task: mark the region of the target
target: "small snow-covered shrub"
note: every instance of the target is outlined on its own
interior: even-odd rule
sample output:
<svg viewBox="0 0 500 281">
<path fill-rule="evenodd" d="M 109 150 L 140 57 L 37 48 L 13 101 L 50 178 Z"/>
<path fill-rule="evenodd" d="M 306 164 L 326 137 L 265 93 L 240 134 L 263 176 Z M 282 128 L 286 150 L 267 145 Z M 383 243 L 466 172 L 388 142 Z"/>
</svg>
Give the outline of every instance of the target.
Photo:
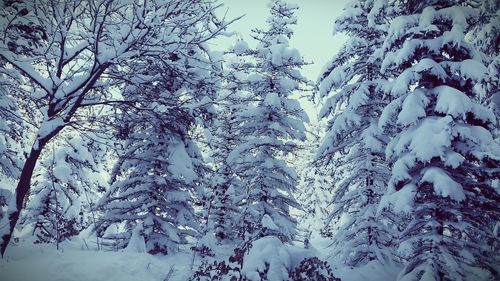
<svg viewBox="0 0 500 281">
<path fill-rule="evenodd" d="M 223 260 L 211 259 L 214 261 L 209 263 L 210 258 L 206 258 L 192 275 L 189 280 L 192 281 L 237 281 L 246 280 L 241 274 L 241 269 L 243 262 L 244 257 L 246 252 L 252 247 L 252 241 L 248 241 L 237 247 L 233 250 L 234 254 L 229 257 L 227 261 Z"/>
<path fill-rule="evenodd" d="M 297 264 L 298 260 L 293 261 L 293 251 L 289 252 L 293 246 L 284 244 L 281 240 L 274 236 L 266 236 L 258 239 L 248 241 L 234 249 L 234 254 L 230 256 L 227 260 L 205 259 L 189 279 L 191 281 L 297 281 L 341 281 L 334 276 L 330 267 L 327 262 L 323 261 L 316 257 L 306 257 Z"/>
<path fill-rule="evenodd" d="M 78 224 L 75 218 L 69 219 L 59 218 L 56 224 L 52 221 L 47 220 L 43 221 L 40 221 L 35 224 L 33 232 L 36 237 L 35 244 L 42 243 L 56 243 L 64 241 L 69 239 L 74 236 L 78 235 L 80 231 Z M 57 229 L 46 228 L 47 225 L 56 225 Z"/>
<path fill-rule="evenodd" d="M 199 246 L 195 246 L 191 247 L 191 249 L 193 252 L 197 252 L 202 258 L 205 257 L 213 257 L 214 255 L 214 254 L 211 248 L 210 248 L 205 245 L 201 245 Z"/>
<path fill-rule="evenodd" d="M 212 263 L 202 262 L 202 263 L 189 279 L 191 281 L 235 281 L 243 280 L 238 266 L 224 261 L 216 261 L 216 260 Z"/>
<path fill-rule="evenodd" d="M 330 267 L 326 261 L 323 261 L 316 257 L 310 257 L 302 260 L 297 266 L 292 269 L 289 273 L 290 280 L 299 281 L 339 281 L 342 280 L 334 276 Z"/>
<path fill-rule="evenodd" d="M 225 281 L 241 281 L 288 280 L 287 267 L 283 266 L 284 263 L 288 264 L 290 259 L 283 244 L 278 238 L 269 236 L 254 240 L 250 240 L 235 248 L 234 253 L 227 260 L 208 262 L 205 259 L 189 280 L 194 281 L 206 281 L 210 280 Z M 288 262 L 282 262 L 284 260 Z"/>
<path fill-rule="evenodd" d="M 217 241 L 215 235 L 210 233 L 208 233 L 199 239 L 197 245 L 191 247 L 191 251 L 198 253 L 202 259 L 206 257 L 214 257 L 215 255 L 213 249 L 217 248 Z"/>
</svg>

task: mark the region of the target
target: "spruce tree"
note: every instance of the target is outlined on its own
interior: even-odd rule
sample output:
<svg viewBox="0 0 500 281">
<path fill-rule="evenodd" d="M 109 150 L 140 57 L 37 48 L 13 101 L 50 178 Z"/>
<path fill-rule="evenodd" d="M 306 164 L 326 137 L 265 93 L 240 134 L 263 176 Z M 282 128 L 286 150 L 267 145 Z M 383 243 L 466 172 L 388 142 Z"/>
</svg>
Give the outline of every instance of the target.
<svg viewBox="0 0 500 281">
<path fill-rule="evenodd" d="M 18 96 L 15 96 L 15 89 L 19 87 L 19 84 L 16 84 L 3 73 L 0 73 L 0 175 L 7 178 L 16 179 L 19 177 L 21 169 L 21 162 L 24 156 L 21 152 L 21 145 L 24 140 L 24 136 L 21 132 L 26 129 L 26 125 L 20 110 L 17 100 Z"/>
<path fill-rule="evenodd" d="M 237 116 L 243 109 L 243 98 L 240 87 L 240 82 L 234 80 L 226 85 L 226 90 L 221 91 L 218 97 L 219 102 L 216 108 L 216 117 L 211 127 L 211 131 L 209 141 L 210 157 L 213 164 L 213 175 L 211 178 L 209 202 L 209 227 L 214 233 L 220 243 L 229 242 L 236 242 L 239 238 L 239 225 L 238 218 L 240 210 L 238 203 L 242 201 L 241 193 L 242 189 L 240 177 L 236 174 L 233 168 L 228 162 L 229 153 L 241 142 L 239 135 L 234 133 L 238 125 Z"/>
<path fill-rule="evenodd" d="M 288 41 L 293 33 L 290 26 L 296 23 L 296 18 L 293 14 L 297 7 L 280 0 L 271 1 L 271 15 L 267 21 L 269 26 L 267 30 L 255 30 L 255 37 L 259 43 L 256 50 L 249 51 L 255 60 L 248 65 L 248 90 L 252 98 L 245 111 L 238 115 L 237 120 L 240 125 L 236 132 L 243 138 L 242 143 L 230 153 L 228 161 L 242 178 L 243 184 L 246 188 L 241 220 L 245 240 L 266 235 L 275 235 L 283 241 L 291 241 L 296 233 L 296 220 L 290 214 L 290 207 L 300 208 L 292 193 L 297 186 L 297 174 L 284 159 L 288 154 L 297 151 L 296 141 L 305 139 L 304 126 L 307 116 L 298 102 L 290 96 L 308 81 L 300 73 L 300 69 L 305 63 L 297 50 L 289 47 Z"/>
<path fill-rule="evenodd" d="M 83 230 L 93 224 L 97 218 L 93 209 L 97 200 L 106 188 L 106 184 L 100 175 L 103 170 L 101 162 L 106 150 L 104 146 L 92 138 L 72 137 L 66 136 L 63 140 L 53 144 L 52 149 L 42 156 L 41 164 L 34 178 L 34 186 L 28 202 L 26 212 L 21 221 L 25 227 L 30 227 L 33 234 L 36 238 L 35 243 L 53 243 L 57 244 L 79 234 Z"/>
<path fill-rule="evenodd" d="M 111 173 L 111 187 L 97 206 L 104 214 L 97 227 L 98 234 L 115 247 L 154 253 L 169 254 L 175 252 L 193 241 L 199 234 L 199 218 L 194 205 L 202 205 L 205 167 L 200 150 L 195 141 L 195 129 L 211 116 L 209 105 L 213 99 L 215 83 L 214 74 L 219 71 L 212 59 L 213 54 L 205 42 L 219 35 L 228 23 L 220 20 L 214 14 L 215 5 L 209 1 L 161 1 L 166 5 L 159 17 L 150 19 L 158 29 L 145 44 L 155 49 L 154 56 L 140 56 L 129 63 L 125 62 L 118 70 L 125 69 L 130 75 L 125 78 L 121 90 L 124 102 L 118 104 L 118 114 L 115 131 L 118 142 L 118 159 Z M 172 40 L 169 45 L 156 45 L 156 41 L 162 42 L 166 39 Z"/>
<path fill-rule="evenodd" d="M 399 3 L 403 15 L 396 17 L 392 23 L 382 49 L 385 55 L 381 71 L 395 73 L 395 78 L 388 87 L 392 101 L 385 108 L 379 123 L 382 127 L 395 129 L 396 134 L 387 147 L 386 154 L 392 163 L 392 174 L 387 195 L 382 200 L 381 207 L 390 206 L 395 210 L 411 214 L 411 220 L 400 234 L 400 254 L 408 261 L 397 280 L 497 280 L 499 275 L 498 256 L 494 249 L 499 240 L 490 224 L 500 216 L 498 204 L 500 197 L 491 184 L 491 180 L 499 177 L 500 146 L 493 140 L 491 132 L 496 128 L 496 116 L 482 104 L 476 87 L 487 75 L 487 69 L 480 53 L 472 43 L 464 39 L 480 13 L 472 1 L 460 1 L 460 5 L 449 1 L 405 1 Z"/>
<path fill-rule="evenodd" d="M 330 173 L 335 182 L 330 184 L 332 209 L 326 222 L 325 228 L 330 228 L 334 234 L 331 255 L 339 258 L 342 263 L 351 266 L 360 266 L 372 260 L 387 262 L 392 259 L 391 249 L 394 236 L 387 220 L 377 217 L 377 207 L 381 197 L 385 193 L 389 175 L 385 159 L 384 150 L 389 138 L 377 127 L 382 110 L 387 103 L 387 99 L 383 93 L 385 78 L 379 71 L 382 58 L 375 52 L 382 44 L 386 31 L 389 14 L 387 2 L 369 0 L 351 1 L 346 7 L 343 13 L 335 22 L 335 31 L 347 34 L 349 38 L 328 66 L 320 78 L 320 96 L 327 98 L 319 117 L 329 118 L 326 134 L 316 155 L 318 164 L 327 169 L 331 169 Z"/>
<path fill-rule="evenodd" d="M 179 250 L 179 246 L 187 243 L 188 237 L 195 237 L 199 228 L 198 221 L 193 208 L 201 162 L 201 156 L 197 147 L 190 137 L 190 129 L 195 119 L 190 113 L 188 108 L 182 106 L 183 91 L 180 77 L 172 70 L 164 69 L 159 65 L 152 62 L 149 66 L 151 73 L 162 73 L 156 82 L 147 87 L 138 88 L 130 85 L 124 95 L 140 95 L 144 97 L 132 107 L 125 108 L 117 122 L 117 136 L 122 139 L 122 149 L 112 171 L 110 189 L 99 203 L 99 207 L 104 213 L 99 225 L 99 234 L 107 241 L 112 241 L 115 248 L 144 246 L 143 250 L 152 254 L 168 254 Z M 119 232 L 112 232 L 111 225 L 121 225 Z M 133 233 L 138 233 L 132 241 Z M 139 243 L 134 245 L 129 243 Z"/>
<path fill-rule="evenodd" d="M 488 68 L 488 77 L 481 83 L 484 91 L 482 99 L 482 103 L 489 105 L 492 109 L 496 116 L 500 116 L 500 48 L 498 47 L 500 43 L 500 2 L 489 0 L 481 1 L 481 5 L 479 8 L 479 16 L 471 31 L 468 35 L 472 40 L 477 48 L 484 54 L 485 64 Z M 498 139 L 498 129 L 496 134 Z"/>
<path fill-rule="evenodd" d="M 26 138 L 27 133 L 26 122 L 23 118 L 19 101 L 22 100 L 22 91 L 19 83 L 12 79 L 11 75 L 14 75 L 5 69 L 6 62 L 0 59 L 0 223 L 4 217 L 4 209 L 7 209 L 8 205 L 12 198 L 15 182 L 21 173 L 23 156 L 22 151 L 22 145 Z"/>
<path fill-rule="evenodd" d="M 301 148 L 301 152 L 296 159 L 298 167 L 299 181 L 298 195 L 297 199 L 303 207 L 304 211 L 301 215 L 299 221 L 299 227 L 304 235 L 304 239 L 310 239 L 313 234 L 318 234 L 327 235 L 328 230 L 324 226 L 325 219 L 328 217 L 330 204 L 331 192 L 330 185 L 333 180 L 330 172 L 328 168 L 317 164 L 314 160 L 317 150 L 321 142 L 321 134 L 324 130 L 326 122 L 320 120 L 315 123 L 310 124 L 307 128 L 307 140 Z"/>
</svg>

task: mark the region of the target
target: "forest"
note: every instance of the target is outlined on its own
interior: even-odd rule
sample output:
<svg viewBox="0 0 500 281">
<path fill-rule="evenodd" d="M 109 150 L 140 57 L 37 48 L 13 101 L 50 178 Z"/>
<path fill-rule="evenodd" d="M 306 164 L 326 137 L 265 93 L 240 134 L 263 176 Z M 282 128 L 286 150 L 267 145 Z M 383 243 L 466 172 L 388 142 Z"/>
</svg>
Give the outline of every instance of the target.
<svg viewBox="0 0 500 281">
<path fill-rule="evenodd" d="M 232 25 L 242 19 L 223 16 L 224 1 L 210 0 L 0 0 L 0 280 L 9 281 L 114 281 L 293 280 L 330 281 L 500 281 L 500 2 L 495 0 L 349 0 L 339 16 L 330 20 L 334 31 L 348 38 L 315 78 L 305 76 L 302 69 L 311 63 L 292 43 L 301 1 L 268 0 L 265 28 L 254 28 L 248 38 L 236 36 Z M 222 51 L 212 48 L 221 37 L 231 40 L 231 46 Z M 306 113 L 303 100 L 308 100 L 320 113 L 313 118 Z"/>
</svg>

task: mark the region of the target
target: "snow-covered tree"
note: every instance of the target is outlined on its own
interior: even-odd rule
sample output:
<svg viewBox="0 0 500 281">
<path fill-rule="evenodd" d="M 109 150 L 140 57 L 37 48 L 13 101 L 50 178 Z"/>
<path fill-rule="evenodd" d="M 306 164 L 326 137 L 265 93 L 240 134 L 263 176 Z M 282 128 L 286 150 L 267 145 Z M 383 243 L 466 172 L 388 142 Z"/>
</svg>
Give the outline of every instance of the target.
<svg viewBox="0 0 500 281">
<path fill-rule="evenodd" d="M 293 33 L 290 26 L 296 23 L 296 18 L 293 14 L 297 7 L 280 0 L 271 1 L 271 15 L 267 21 L 269 27 L 266 31 L 256 30 L 254 36 L 259 42 L 257 49 L 245 51 L 252 54 L 254 62 L 250 62 L 247 66 L 249 73 L 247 80 L 252 102 L 247 104 L 246 110 L 237 115 L 236 120 L 240 125 L 236 132 L 242 138 L 242 142 L 230 153 L 228 161 L 242 179 L 245 190 L 241 221 L 244 240 L 261 235 L 275 235 L 284 241 L 290 241 L 296 233 L 296 221 L 290 214 L 290 207 L 300 208 L 292 193 L 297 185 L 297 174 L 284 159 L 288 153 L 293 153 L 297 148 L 296 140 L 305 140 L 304 122 L 308 118 L 296 99 L 289 97 L 308 81 L 298 71 L 305 63 L 297 50 L 289 47 L 288 41 Z"/>
<path fill-rule="evenodd" d="M 23 117 L 19 103 L 19 94 L 22 90 L 19 83 L 12 79 L 9 72 L 5 67 L 5 61 L 0 60 L 0 221 L 4 216 L 13 193 L 16 181 L 21 173 L 22 161 L 24 157 L 22 149 L 22 144 L 25 140 L 27 136 L 26 120 Z"/>
<path fill-rule="evenodd" d="M 59 243 L 73 236 L 77 235 L 84 229 L 95 223 L 97 216 L 93 210 L 95 204 L 100 195 L 105 191 L 106 183 L 100 174 L 103 170 L 101 163 L 102 158 L 106 151 L 102 145 L 91 138 L 71 137 L 66 137 L 63 143 L 59 142 L 57 147 L 53 146 L 42 157 L 41 165 L 43 168 L 34 176 L 32 193 L 28 202 L 26 211 L 22 220 L 23 225 L 31 227 L 33 233 L 36 238 L 35 242 L 42 243 Z"/>
<path fill-rule="evenodd" d="M 130 67 L 148 58 L 162 59 L 161 54 L 171 54 L 173 58 L 179 55 L 174 52 L 180 48 L 189 52 L 189 46 L 199 45 L 216 36 L 227 24 L 215 18 L 213 10 L 217 7 L 210 1 L 186 0 L 156 0 L 148 1 L 108 0 L 86 1 L 69 0 L 59 1 L 44 0 L 40 1 L 0 1 L 0 16 L 2 23 L 0 27 L 0 59 L 6 62 L 12 77 L 26 80 L 32 87 L 23 97 L 23 101 L 29 105 L 27 112 L 37 112 L 37 118 L 33 121 L 34 136 L 30 142 L 31 147 L 25 149 L 27 153 L 16 188 L 16 196 L 12 196 L 12 202 L 9 206 L 8 215 L 4 217 L 0 223 L 1 237 L 0 253 L 4 254 L 30 189 L 32 176 L 39 158 L 47 144 L 58 135 L 67 126 L 85 119 L 75 118 L 85 108 L 95 108 L 104 105 L 113 105 L 124 102 L 115 95 L 122 88 L 124 83 L 151 83 L 138 67 L 132 72 Z"/>
<path fill-rule="evenodd" d="M 335 22 L 335 32 L 343 32 L 350 37 L 333 59 L 320 78 L 320 96 L 326 98 L 325 104 L 320 113 L 320 118 L 329 118 L 326 134 L 316 156 L 319 165 L 329 170 L 334 182 L 329 183 L 332 195 L 331 202 L 332 206 L 325 227 L 333 230 L 332 256 L 339 258 L 342 263 L 351 266 L 360 266 L 372 260 L 386 262 L 392 259 L 391 249 L 392 239 L 391 230 L 382 218 L 377 218 L 377 207 L 381 197 L 385 193 L 390 174 L 385 161 L 384 150 L 389 138 L 378 128 L 378 121 L 382 111 L 387 102 L 382 90 L 386 79 L 380 72 L 381 58 L 376 51 L 382 44 L 387 28 L 389 13 L 386 1 L 368 0 L 350 1 Z"/>
<path fill-rule="evenodd" d="M 324 132 L 325 124 L 322 119 L 307 126 L 307 141 L 302 145 L 301 151 L 296 160 L 298 166 L 299 182 L 299 187 L 297 193 L 297 199 L 303 207 L 303 213 L 300 218 L 299 225 L 301 232 L 305 235 L 305 239 L 309 239 L 312 234 L 316 235 L 324 231 L 324 223 L 329 213 L 330 198 L 332 197 L 330 186 L 333 180 L 330 172 L 328 168 L 320 165 L 316 165 L 314 160 L 316 153 L 321 141 L 321 134 Z"/>
<path fill-rule="evenodd" d="M 487 69 L 480 53 L 472 43 L 465 40 L 465 34 L 477 20 L 479 11 L 471 1 L 452 2 L 448 1 L 406 1 L 398 3 L 405 14 L 394 18 L 382 49 L 385 55 L 381 71 L 395 73 L 396 77 L 387 88 L 393 100 L 385 108 L 380 119 L 381 127 L 395 129 L 397 134 L 388 145 L 385 156 L 392 161 L 392 174 L 387 195 L 382 199 L 381 208 L 389 206 L 394 210 L 411 214 L 411 220 L 400 235 L 400 254 L 408 260 L 397 280 L 429 280 L 497 280 L 499 276 L 499 259 L 497 250 L 498 237 L 491 225 L 500 215 L 498 192 L 491 185 L 491 179 L 499 178 L 500 150 L 499 144 L 493 140 L 491 133 L 497 124 L 495 115 L 486 107 L 481 105 L 476 86 L 487 76 Z"/>
<path fill-rule="evenodd" d="M 499 50 L 498 45 L 500 41 L 500 4 L 498 1 L 490 0 L 484 0 L 479 3 L 479 14 L 474 25 L 471 28 L 471 38 L 476 46 L 488 56 L 494 57 L 499 55 Z"/>
<path fill-rule="evenodd" d="M 480 51 L 484 53 L 486 65 L 488 69 L 489 74 L 486 80 L 482 81 L 484 93 L 483 96 L 483 103 L 488 104 L 493 110 L 496 116 L 500 116 L 500 49 L 498 46 L 500 43 L 500 2 L 491 0 L 480 1 L 480 13 L 477 24 L 474 25 L 469 35 Z"/>
<path fill-rule="evenodd" d="M 4 73 L 0 73 L 0 175 L 13 179 L 18 178 L 21 170 L 21 161 L 24 156 L 22 153 L 21 144 L 24 140 L 24 136 L 21 132 L 25 129 L 25 123 L 15 96 L 12 92 L 16 91 L 15 89 L 19 87 L 19 84 L 14 84 Z"/>
<path fill-rule="evenodd" d="M 140 235 L 144 238 L 146 251 L 153 254 L 158 253 L 166 254 L 177 250 L 179 244 L 185 244 L 188 236 L 195 236 L 198 226 L 193 207 L 192 191 L 197 175 L 192 158 L 198 157 L 196 148 L 193 143 L 188 137 L 187 126 L 181 120 L 189 121 L 191 117 L 182 112 L 175 114 L 170 113 L 162 118 L 140 116 L 142 120 L 137 120 L 138 116 L 129 112 L 131 119 L 119 120 L 127 125 L 127 138 L 123 144 L 125 149 L 119 156 L 118 161 L 113 170 L 110 190 L 101 201 L 99 206 L 105 214 L 100 220 L 100 227 L 106 229 L 111 225 L 125 223 L 118 232 L 104 233 L 104 238 L 116 240 L 116 248 L 122 248 L 128 245 L 133 232 L 136 227 L 141 231 Z"/>
<path fill-rule="evenodd" d="M 226 241 L 233 242 L 238 238 L 238 228 L 239 226 L 238 215 L 240 211 L 237 205 L 242 199 L 241 194 L 242 188 L 240 179 L 234 171 L 232 166 L 227 161 L 230 153 L 241 141 L 239 135 L 234 133 L 238 125 L 237 116 L 243 109 L 243 98 L 238 85 L 240 84 L 237 80 L 227 84 L 227 89 L 221 92 L 218 98 L 218 105 L 216 108 L 216 116 L 214 121 L 211 125 L 211 131 L 209 141 L 210 153 L 210 157 L 214 167 L 213 175 L 211 179 L 209 202 L 209 227 L 213 230 L 214 234 L 220 242 Z"/>
<path fill-rule="evenodd" d="M 193 138 L 192 133 L 197 119 L 206 112 L 205 104 L 210 102 L 210 97 L 214 84 L 210 75 L 211 63 L 206 55 L 205 49 L 199 47 L 180 52 L 176 56 L 166 53 L 161 60 L 148 60 L 141 66 L 154 82 L 147 85 L 129 85 L 123 94 L 127 101 L 134 97 L 139 97 L 134 104 L 128 103 L 123 106 L 117 122 L 117 136 L 123 140 L 117 162 L 112 170 L 111 187 L 98 206 L 105 212 L 99 223 L 98 232 L 107 240 L 111 239 L 116 248 L 137 247 L 151 254 L 161 253 L 168 254 L 179 250 L 180 245 L 187 244 L 189 239 L 198 236 L 199 221 L 194 209 L 195 201 L 201 190 L 200 183 L 205 169 L 200 151 Z"/>
</svg>

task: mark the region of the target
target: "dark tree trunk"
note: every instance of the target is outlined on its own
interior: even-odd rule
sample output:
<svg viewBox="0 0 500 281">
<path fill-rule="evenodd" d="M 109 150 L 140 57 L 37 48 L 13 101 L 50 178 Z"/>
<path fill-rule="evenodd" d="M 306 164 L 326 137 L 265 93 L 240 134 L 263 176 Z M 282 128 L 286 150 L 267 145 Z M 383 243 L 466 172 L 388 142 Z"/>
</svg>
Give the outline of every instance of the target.
<svg viewBox="0 0 500 281">
<path fill-rule="evenodd" d="M 4 256 L 7 246 L 10 241 L 15 227 L 19 218 L 23 203 L 29 191 L 30 187 L 31 178 L 37 161 L 40 155 L 41 151 L 41 147 L 37 149 L 32 148 L 32 149 L 29 155 L 24 164 L 20 178 L 20 179 L 16 188 L 15 197 L 15 210 L 8 210 L 9 218 L 9 233 L 5 234 L 2 238 L 0 248 L 2 257 Z"/>
</svg>

